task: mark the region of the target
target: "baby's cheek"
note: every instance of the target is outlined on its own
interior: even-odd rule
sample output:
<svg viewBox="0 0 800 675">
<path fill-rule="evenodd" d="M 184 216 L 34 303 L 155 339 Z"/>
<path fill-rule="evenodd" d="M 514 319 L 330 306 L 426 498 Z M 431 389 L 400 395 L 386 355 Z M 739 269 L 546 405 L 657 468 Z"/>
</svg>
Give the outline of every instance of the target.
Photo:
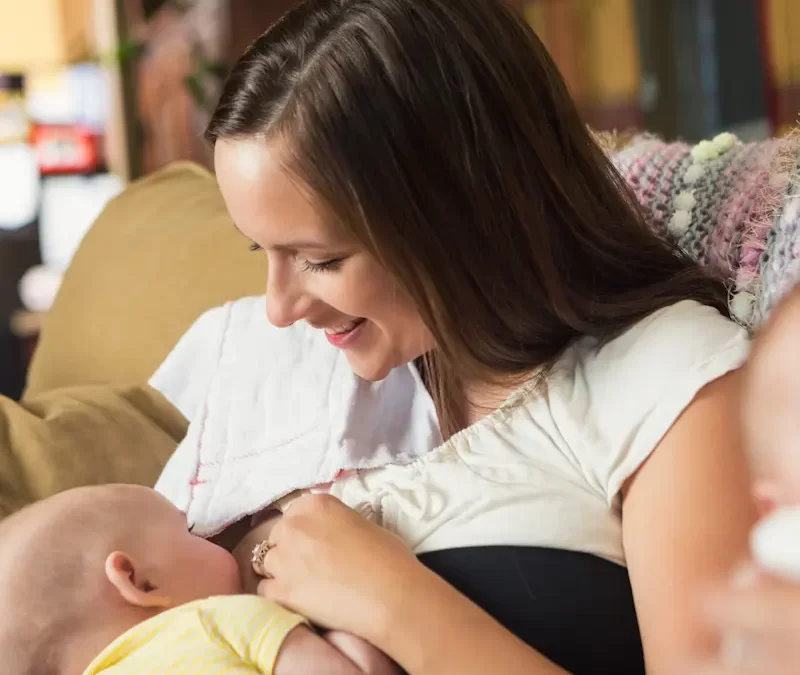
<svg viewBox="0 0 800 675">
<path fill-rule="evenodd" d="M 238 594 L 242 592 L 242 585 L 238 567 L 233 556 L 223 549 L 206 541 L 200 540 L 200 545 L 195 550 L 192 556 L 195 567 L 195 578 L 198 584 L 206 586 L 205 596 Z"/>
</svg>

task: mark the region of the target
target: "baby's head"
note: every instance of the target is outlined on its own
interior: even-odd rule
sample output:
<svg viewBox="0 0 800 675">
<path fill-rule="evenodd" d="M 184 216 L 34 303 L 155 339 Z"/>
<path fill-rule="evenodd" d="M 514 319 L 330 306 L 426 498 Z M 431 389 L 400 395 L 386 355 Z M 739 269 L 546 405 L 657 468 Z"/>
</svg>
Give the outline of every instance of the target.
<svg viewBox="0 0 800 675">
<path fill-rule="evenodd" d="M 785 298 L 759 332 L 754 342 L 749 361 L 744 369 L 742 411 L 744 438 L 754 478 L 754 492 L 763 512 L 775 506 L 800 505 L 800 286 Z"/>
<path fill-rule="evenodd" d="M 140 486 L 114 485 L 74 489 L 33 505 L 0 523 L 0 615 L 4 616 L 0 630 L 0 654 L 15 674 L 81 672 L 98 653 L 126 630 L 168 608 L 210 596 L 236 594 L 242 590 L 236 562 L 228 552 L 190 533 L 184 514 L 156 492 Z"/>
</svg>

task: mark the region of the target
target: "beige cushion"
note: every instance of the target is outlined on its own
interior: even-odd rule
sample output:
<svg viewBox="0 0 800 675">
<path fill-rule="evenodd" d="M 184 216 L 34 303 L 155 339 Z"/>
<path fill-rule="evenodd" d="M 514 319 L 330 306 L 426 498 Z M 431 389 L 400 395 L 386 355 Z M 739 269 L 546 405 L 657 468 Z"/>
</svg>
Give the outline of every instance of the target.
<svg viewBox="0 0 800 675">
<path fill-rule="evenodd" d="M 21 404 L 0 396 L 0 520 L 29 503 L 80 485 L 123 482 L 152 486 L 186 428 L 186 421 L 159 393 L 146 386 L 115 387 L 101 386 L 81 386 L 61 389 L 30 397 Z"/>
<path fill-rule="evenodd" d="M 146 382 L 186 329 L 204 311 L 234 298 L 262 293 L 266 276 L 265 257 L 248 251 L 248 242 L 233 228 L 213 176 L 194 164 L 182 162 L 170 166 L 131 186 L 105 209 L 82 243 L 66 275 L 55 304 L 45 320 L 43 333 L 29 373 L 25 399 L 60 387 L 93 384 L 132 384 Z"/>
</svg>

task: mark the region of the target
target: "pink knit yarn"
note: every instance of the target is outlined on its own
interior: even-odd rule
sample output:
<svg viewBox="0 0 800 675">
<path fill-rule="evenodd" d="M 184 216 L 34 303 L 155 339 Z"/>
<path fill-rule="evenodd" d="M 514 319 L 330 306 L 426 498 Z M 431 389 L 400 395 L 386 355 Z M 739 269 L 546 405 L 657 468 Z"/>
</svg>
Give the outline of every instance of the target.
<svg viewBox="0 0 800 675">
<path fill-rule="evenodd" d="M 721 137 L 700 147 L 680 142 L 667 143 L 650 135 L 636 137 L 622 149 L 611 153 L 613 161 L 640 201 L 651 214 L 653 226 L 728 283 L 734 298 L 751 297 L 752 312 L 738 318 L 747 325 L 754 325 L 770 309 L 786 289 L 800 279 L 800 197 L 798 162 L 800 134 L 748 144 Z M 798 196 L 796 214 L 788 207 L 795 192 Z M 743 303 L 739 302 L 736 310 L 741 314 Z"/>
</svg>

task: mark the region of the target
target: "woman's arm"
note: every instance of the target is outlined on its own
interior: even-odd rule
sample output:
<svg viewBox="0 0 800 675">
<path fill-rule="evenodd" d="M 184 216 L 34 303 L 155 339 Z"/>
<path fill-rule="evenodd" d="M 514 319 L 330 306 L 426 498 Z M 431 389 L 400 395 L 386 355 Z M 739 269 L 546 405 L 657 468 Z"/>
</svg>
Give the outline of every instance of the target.
<svg viewBox="0 0 800 675">
<path fill-rule="evenodd" d="M 399 663 L 409 675 L 484 675 L 488 673 L 501 673 L 505 675 L 566 675 L 564 671 L 517 638 L 441 578 L 418 563 L 387 606 L 386 621 L 376 624 L 376 632 L 367 638 Z"/>
<path fill-rule="evenodd" d="M 733 565 L 747 555 L 748 532 L 756 520 L 738 422 L 739 373 L 732 373 L 706 386 L 674 424 L 647 461 L 627 484 L 623 492 L 623 527 L 624 545 L 640 626 L 648 675 L 671 673 L 698 653 L 713 654 L 718 648 L 718 638 L 702 621 L 698 598 L 705 587 L 727 577 Z"/>
</svg>

